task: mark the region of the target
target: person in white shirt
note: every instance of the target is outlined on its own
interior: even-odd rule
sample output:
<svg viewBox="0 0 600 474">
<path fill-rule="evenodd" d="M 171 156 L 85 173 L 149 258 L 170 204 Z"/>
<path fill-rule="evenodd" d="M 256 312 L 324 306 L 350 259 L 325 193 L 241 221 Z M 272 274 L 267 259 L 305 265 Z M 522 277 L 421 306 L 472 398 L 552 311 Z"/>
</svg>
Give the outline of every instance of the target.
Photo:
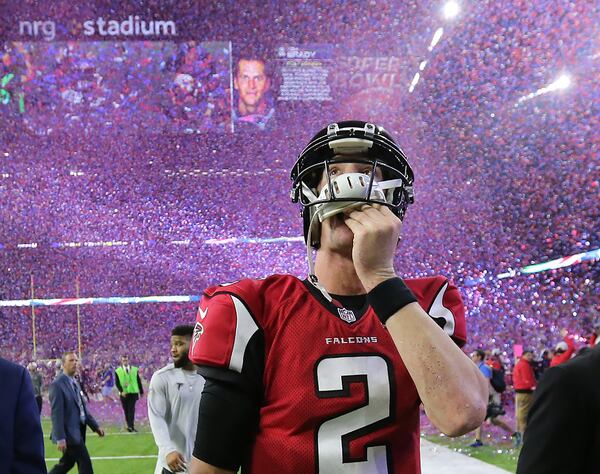
<svg viewBox="0 0 600 474">
<path fill-rule="evenodd" d="M 173 362 L 155 372 L 151 378 L 148 397 L 148 412 L 151 429 L 156 443 L 159 449 L 155 474 L 164 474 L 180 472 L 187 472 L 187 464 L 191 460 L 196 433 L 198 414 L 198 408 L 204 384 L 204 378 L 196 372 L 196 368 L 188 357 L 189 347 L 193 333 L 193 326 L 182 325 L 173 328 L 170 340 L 170 350 Z"/>
</svg>

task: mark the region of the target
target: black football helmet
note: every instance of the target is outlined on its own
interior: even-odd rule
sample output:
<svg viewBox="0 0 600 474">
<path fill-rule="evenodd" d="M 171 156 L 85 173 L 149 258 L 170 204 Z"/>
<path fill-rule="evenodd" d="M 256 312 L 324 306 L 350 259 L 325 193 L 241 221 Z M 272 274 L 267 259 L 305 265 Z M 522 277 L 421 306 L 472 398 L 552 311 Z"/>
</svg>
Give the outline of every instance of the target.
<svg viewBox="0 0 600 474">
<path fill-rule="evenodd" d="M 364 121 L 343 121 L 331 124 L 317 133 L 299 156 L 291 172 L 292 187 L 291 196 L 292 202 L 301 202 L 304 225 L 304 237 L 308 247 L 319 248 L 320 232 L 317 227 L 313 232 L 313 224 L 345 209 L 366 203 L 379 203 L 387 206 L 402 220 L 408 206 L 414 202 L 413 184 L 414 175 L 406 156 L 388 132 L 383 128 Z M 371 167 L 369 174 L 357 173 L 346 173 L 341 180 L 331 176 L 329 169 L 333 164 L 346 162 L 363 163 Z M 325 175 L 328 179 L 319 193 L 316 188 Z M 376 169 L 381 169 L 380 180 L 376 180 Z"/>
</svg>

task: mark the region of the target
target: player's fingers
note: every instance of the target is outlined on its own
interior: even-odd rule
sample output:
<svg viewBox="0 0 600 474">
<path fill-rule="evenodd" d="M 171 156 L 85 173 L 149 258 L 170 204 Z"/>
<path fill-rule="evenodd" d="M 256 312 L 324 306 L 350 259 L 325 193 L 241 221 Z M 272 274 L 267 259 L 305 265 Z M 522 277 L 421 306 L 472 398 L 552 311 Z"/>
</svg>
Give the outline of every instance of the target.
<svg viewBox="0 0 600 474">
<path fill-rule="evenodd" d="M 362 208 L 364 209 L 360 211 L 354 211 L 349 214 L 350 217 L 358 221 L 367 228 L 373 231 L 380 231 L 384 229 L 388 226 L 392 224 L 386 216 L 382 214 L 380 210 L 376 209 L 371 206 Z"/>
<path fill-rule="evenodd" d="M 345 222 L 348 227 L 352 230 L 354 234 L 370 232 L 374 227 L 374 223 L 371 218 L 356 210 L 346 217 Z M 355 227 L 352 227 L 353 223 Z"/>
<path fill-rule="evenodd" d="M 373 216 L 369 215 L 367 212 L 371 206 L 362 206 L 360 210 L 355 209 L 346 214 L 348 218 L 349 217 L 366 226 L 372 225 Z"/>
<path fill-rule="evenodd" d="M 381 216 L 385 217 L 394 216 L 393 212 L 391 211 L 389 207 L 382 204 L 373 203 L 373 204 L 365 208 L 364 212 L 372 216 Z"/>
<path fill-rule="evenodd" d="M 381 220 L 384 216 L 379 208 L 369 205 L 369 206 L 362 207 L 361 212 L 370 219 L 375 220 Z"/>
<path fill-rule="evenodd" d="M 398 216 L 393 213 L 390 208 L 384 205 L 378 205 L 367 208 L 362 212 L 366 215 L 376 223 L 376 225 L 383 225 L 393 227 L 395 228 L 401 226 L 401 221 Z"/>
<path fill-rule="evenodd" d="M 358 221 L 348 216 L 347 215 L 344 221 L 344 222 L 353 233 L 353 234 L 357 235 L 359 233 L 364 231 L 365 227 Z"/>
</svg>

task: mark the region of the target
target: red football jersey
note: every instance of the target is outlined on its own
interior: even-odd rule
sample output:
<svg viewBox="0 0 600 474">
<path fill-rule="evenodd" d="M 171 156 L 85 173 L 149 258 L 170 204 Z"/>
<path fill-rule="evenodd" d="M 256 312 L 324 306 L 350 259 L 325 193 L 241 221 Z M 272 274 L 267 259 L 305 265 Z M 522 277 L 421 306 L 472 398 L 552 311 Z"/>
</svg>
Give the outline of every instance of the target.
<svg viewBox="0 0 600 474">
<path fill-rule="evenodd" d="M 195 364 L 223 368 L 242 373 L 247 365 L 265 367 L 262 375 L 263 403 L 260 409 L 259 430 L 255 438 L 250 457 L 242 468 L 245 473 L 380 473 L 413 474 L 420 472 L 419 428 L 419 397 L 414 384 L 387 330 L 369 306 L 358 319 L 354 311 L 328 303 L 311 285 L 291 276 L 276 275 L 262 280 L 243 280 L 232 284 L 208 288 L 200 304 L 190 356 Z M 405 280 L 422 306 L 459 345 L 464 344 L 466 335 L 463 303 L 458 290 L 442 277 Z M 260 351 L 248 349 L 258 339 L 265 345 Z M 264 358 L 256 364 L 250 364 L 249 356 Z"/>
</svg>

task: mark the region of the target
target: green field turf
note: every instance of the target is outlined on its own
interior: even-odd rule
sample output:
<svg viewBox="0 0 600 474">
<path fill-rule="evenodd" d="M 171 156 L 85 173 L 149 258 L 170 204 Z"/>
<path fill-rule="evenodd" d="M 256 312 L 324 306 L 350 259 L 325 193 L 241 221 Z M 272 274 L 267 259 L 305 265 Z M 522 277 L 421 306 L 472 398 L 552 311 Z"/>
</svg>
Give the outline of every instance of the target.
<svg viewBox="0 0 600 474">
<path fill-rule="evenodd" d="M 140 474 L 153 473 L 156 463 L 157 449 L 148 426 L 142 426 L 139 433 L 131 434 L 124 432 L 121 427 L 113 426 L 103 426 L 107 435 L 102 438 L 88 430 L 86 444 L 91 456 L 95 474 Z M 46 463 L 50 469 L 58 460 L 48 460 L 60 458 L 61 454 L 49 438 L 51 425 L 48 419 L 42 421 L 45 445 Z M 124 458 L 118 459 L 93 459 L 97 457 L 120 457 L 123 456 L 153 456 L 149 458 L 128 459 Z M 76 466 L 71 472 L 77 473 Z"/>
</svg>

